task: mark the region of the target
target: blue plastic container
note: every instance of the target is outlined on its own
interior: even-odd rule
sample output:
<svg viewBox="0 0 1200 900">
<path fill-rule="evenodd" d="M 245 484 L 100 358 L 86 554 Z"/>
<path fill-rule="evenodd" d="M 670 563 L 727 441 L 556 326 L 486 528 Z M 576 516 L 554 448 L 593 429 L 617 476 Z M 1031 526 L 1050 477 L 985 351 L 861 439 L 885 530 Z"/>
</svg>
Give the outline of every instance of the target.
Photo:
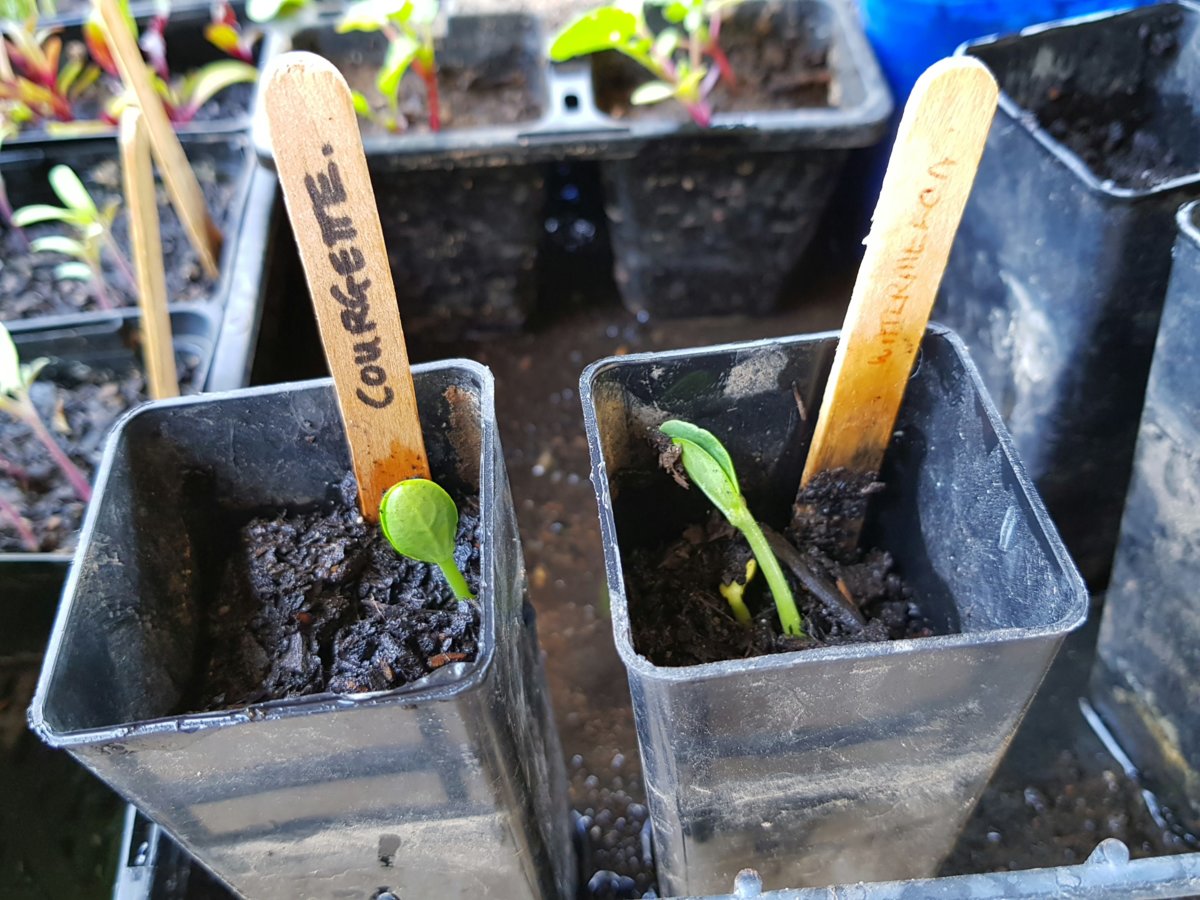
<svg viewBox="0 0 1200 900">
<path fill-rule="evenodd" d="M 1091 13 L 1146 4 L 1135 0 L 857 0 L 865 28 L 900 109 L 919 75 L 935 61 L 951 54 L 964 42 L 993 34 L 1014 32 L 1031 25 Z"/>
</svg>

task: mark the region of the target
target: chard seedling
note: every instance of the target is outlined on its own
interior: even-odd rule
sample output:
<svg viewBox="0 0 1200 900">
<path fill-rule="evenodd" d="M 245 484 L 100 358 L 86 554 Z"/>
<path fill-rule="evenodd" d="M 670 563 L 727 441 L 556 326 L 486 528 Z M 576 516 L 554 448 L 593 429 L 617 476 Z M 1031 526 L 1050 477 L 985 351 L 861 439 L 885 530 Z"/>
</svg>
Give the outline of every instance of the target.
<svg viewBox="0 0 1200 900">
<path fill-rule="evenodd" d="M 59 469 L 82 501 L 87 502 L 91 497 L 91 489 L 87 480 L 62 449 L 42 421 L 31 398 L 30 388 L 48 361 L 44 359 L 37 359 L 30 363 L 22 363 L 15 345 L 7 329 L 0 323 L 0 411 L 25 424 L 45 447 Z"/>
<path fill-rule="evenodd" d="M 397 483 L 385 492 L 380 508 L 380 522 L 384 535 L 398 553 L 416 560 L 438 566 L 458 599 L 463 600 L 475 599 L 454 559 L 454 555 L 459 518 L 457 508 L 449 494 L 436 483 L 426 479 L 412 478 Z"/>
<path fill-rule="evenodd" d="M 75 121 L 74 103 L 100 78 L 100 70 L 88 60 L 85 48 L 76 42 L 65 45 L 54 29 L 43 29 L 38 25 L 39 8 L 32 0 L 13 0 L 0 16 L 0 101 L 5 101 L 4 120 L 9 125 L 21 126 L 32 122 L 50 120 L 67 123 Z"/>
<path fill-rule="evenodd" d="M 745 537 L 771 591 L 784 634 L 793 637 L 806 636 L 793 595 L 777 559 L 743 495 L 729 454 L 719 440 L 707 430 L 681 420 L 670 420 L 662 424 L 661 429 L 681 451 L 682 465 L 688 476 L 727 519 Z M 731 603 L 735 616 L 744 621 L 735 604 Z M 747 582 L 753 573 L 747 570 Z M 739 592 L 736 599 L 740 603 L 741 597 Z"/>
<path fill-rule="evenodd" d="M 743 0 L 645 0 L 641 2 L 617 3 L 592 10 L 567 25 L 553 40 L 549 53 L 553 61 L 560 62 L 604 51 L 615 51 L 633 59 L 655 77 L 638 87 L 629 98 L 632 105 L 649 105 L 673 99 L 682 104 L 694 121 L 703 128 L 711 125 L 712 109 L 708 98 L 721 77 L 732 86 L 735 79 L 730 63 L 719 42 L 722 15 Z M 647 6 L 659 8 L 667 25 L 655 34 L 646 21 Z"/>
<path fill-rule="evenodd" d="M 428 123 L 433 132 L 441 130 L 440 99 L 436 65 L 434 28 L 439 9 L 438 0 L 361 0 L 349 6 L 337 25 L 337 32 L 382 32 L 388 40 L 388 46 L 383 63 L 376 77 L 376 87 L 386 102 L 385 110 L 376 110 L 361 92 L 353 92 L 354 107 L 358 115 L 394 133 L 407 129 L 408 121 L 399 108 L 399 88 L 410 67 L 424 83 L 427 97 Z"/>
<path fill-rule="evenodd" d="M 100 307 L 111 310 L 114 305 L 107 291 L 102 265 L 103 253 L 107 251 L 131 286 L 136 292 L 136 278 L 129 263 L 113 238 L 112 225 L 119 208 L 119 201 L 113 200 L 100 209 L 75 173 L 66 165 L 56 165 L 49 173 L 50 184 L 63 206 L 57 207 L 46 204 L 36 204 L 21 208 L 13 214 L 13 220 L 21 228 L 44 222 L 58 222 L 69 227 L 74 235 L 50 235 L 34 239 L 30 244 L 32 251 L 62 254 L 72 259 L 55 267 L 55 276 L 62 280 L 76 280 L 89 283 Z"/>
<path fill-rule="evenodd" d="M 218 4 L 213 13 L 213 20 L 205 30 L 205 36 L 214 46 L 233 58 L 211 62 L 178 78 L 173 78 L 166 60 L 165 30 L 168 19 L 165 12 L 156 13 L 144 32 L 139 35 L 136 23 L 129 13 L 127 2 L 121 6 L 127 26 L 145 56 L 151 83 L 160 97 L 170 122 L 179 125 L 191 122 L 206 103 L 222 91 L 237 84 L 252 83 L 257 79 L 257 69 L 251 64 L 253 43 L 258 37 L 258 32 L 243 34 L 232 9 L 227 3 Z M 120 80 L 119 68 L 106 40 L 99 12 L 95 9 L 84 27 L 84 33 L 91 56 L 103 71 L 113 78 Z M 101 120 L 87 125 L 107 129 L 119 122 L 121 113 L 131 100 L 123 91 L 115 94 L 105 106 Z"/>
</svg>

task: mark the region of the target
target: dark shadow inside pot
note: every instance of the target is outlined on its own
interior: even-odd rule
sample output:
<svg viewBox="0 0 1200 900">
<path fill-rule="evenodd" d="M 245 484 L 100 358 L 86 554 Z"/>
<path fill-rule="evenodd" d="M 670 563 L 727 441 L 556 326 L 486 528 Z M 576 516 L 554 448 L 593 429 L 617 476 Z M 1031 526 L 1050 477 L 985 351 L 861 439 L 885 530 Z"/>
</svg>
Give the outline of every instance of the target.
<svg viewBox="0 0 1200 900">
<path fill-rule="evenodd" d="M 1197 104 L 1197 59 L 1200 54 L 1200 14 L 1194 8 L 1170 3 L 1111 17 L 1003 39 L 970 48 L 968 52 L 987 64 L 1012 102 L 1033 115 L 1026 126 L 1038 125 L 1080 157 L 1098 180 L 1110 180 L 1121 188 L 1142 189 L 1200 172 L 1200 108 Z"/>
</svg>

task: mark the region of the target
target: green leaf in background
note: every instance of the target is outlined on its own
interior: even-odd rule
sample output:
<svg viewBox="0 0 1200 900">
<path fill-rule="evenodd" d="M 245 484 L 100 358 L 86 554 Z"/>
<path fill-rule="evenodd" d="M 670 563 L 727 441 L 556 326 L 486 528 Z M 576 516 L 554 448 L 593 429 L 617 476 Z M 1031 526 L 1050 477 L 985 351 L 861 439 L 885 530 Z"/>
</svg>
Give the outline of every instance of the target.
<svg viewBox="0 0 1200 900">
<path fill-rule="evenodd" d="M 77 223 L 82 221 L 80 216 L 74 211 L 44 204 L 33 204 L 14 211 L 12 219 L 15 225 L 22 228 L 35 224 L 52 221 L 71 223 Z"/>
<path fill-rule="evenodd" d="M 60 264 L 54 268 L 54 276 L 60 280 L 71 281 L 90 282 L 95 275 L 93 271 L 86 263 L 79 261 L 73 261 Z"/>
<path fill-rule="evenodd" d="M 376 85 L 381 94 L 386 98 L 396 97 L 402 79 L 422 46 L 418 41 L 405 33 L 389 41 L 383 64 L 377 76 Z"/>
<path fill-rule="evenodd" d="M 51 252 L 73 257 L 82 257 L 86 252 L 85 246 L 80 242 L 63 235 L 49 235 L 34 239 L 30 244 L 30 250 L 34 252 Z"/>
<path fill-rule="evenodd" d="M 412 0 L 360 0 L 348 6 L 335 27 L 339 34 L 356 31 L 372 32 L 379 31 L 390 22 L 401 23 L 407 21 L 412 14 L 413 8 Z"/>
<path fill-rule="evenodd" d="M 74 171 L 65 165 L 56 165 L 49 172 L 50 185 L 61 202 L 70 210 L 93 217 L 99 217 L 99 211 L 90 194 Z"/>
<path fill-rule="evenodd" d="M 662 81 L 650 81 L 639 86 L 631 95 L 630 102 L 634 105 L 648 105 L 664 101 L 673 97 L 676 92 L 675 86 Z"/>
<path fill-rule="evenodd" d="M 226 59 L 210 63 L 193 72 L 186 78 L 180 91 L 181 97 L 190 109 L 197 110 L 220 92 L 234 85 L 242 83 L 254 83 L 258 75 L 257 68 L 239 60 Z"/>
<path fill-rule="evenodd" d="M 562 62 L 580 56 L 611 49 L 620 49 L 638 35 L 638 19 L 633 13 L 616 6 L 607 6 L 589 12 L 566 26 L 554 39 L 549 52 L 550 58 L 556 62 Z"/>
</svg>

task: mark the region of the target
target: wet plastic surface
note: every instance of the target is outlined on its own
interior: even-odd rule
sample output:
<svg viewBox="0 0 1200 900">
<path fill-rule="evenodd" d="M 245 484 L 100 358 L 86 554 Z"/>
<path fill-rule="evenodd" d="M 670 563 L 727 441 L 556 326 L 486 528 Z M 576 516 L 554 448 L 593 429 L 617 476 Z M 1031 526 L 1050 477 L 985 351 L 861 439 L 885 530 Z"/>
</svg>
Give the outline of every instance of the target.
<svg viewBox="0 0 1200 900">
<path fill-rule="evenodd" d="M 1126 751 L 1159 794 L 1174 801 L 1179 815 L 1194 829 L 1200 829 L 1200 689 L 1200 515 L 1200 275 L 1200 203 L 1184 206 L 1177 215 L 1180 233 L 1142 415 L 1134 466 L 1103 622 L 1092 691 L 1094 702 Z"/>
<path fill-rule="evenodd" d="M 1198 144 L 1191 107 L 1200 70 L 1200 10 L 1191 5 L 1166 3 L 1112 16 L 1095 17 L 1060 26 L 1029 28 L 1019 36 L 981 41 L 962 50 L 988 64 L 1002 88 L 1000 105 L 944 278 L 935 318 L 955 329 L 967 345 L 1028 469 L 1089 585 L 1098 590 L 1107 582 L 1129 476 L 1143 395 L 1168 278 L 1176 208 L 1200 194 L 1200 165 L 1193 174 L 1147 188 L 1122 188 L 1094 173 L 1081 157 L 1040 126 L 1034 113 L 1057 88 L 1097 97 L 1134 95 L 1151 116 L 1144 129 L 1186 157 Z M 1151 26 L 1178 40 L 1177 53 L 1146 37 Z"/>
<path fill-rule="evenodd" d="M 890 551 L 927 614 L 962 633 L 877 645 L 856 645 L 674 669 L 653 666 L 633 650 L 620 552 L 680 529 L 702 498 L 680 501 L 638 433 L 674 415 L 711 428 L 730 450 L 750 506 L 767 522 L 787 514 L 803 463 L 810 428 L 797 406 L 816 411 L 837 338 L 821 335 L 601 361 L 584 372 L 581 391 L 598 495 L 615 640 L 628 672 L 654 832 L 659 884 L 665 894 L 719 893 L 751 858 L 770 888 L 930 876 L 953 844 L 1066 633 L 1084 621 L 1087 594 L 956 337 L 935 326 L 926 338 L 881 478 L 887 484 L 864 540 Z"/>
<path fill-rule="evenodd" d="M 228 516 L 321 502 L 350 465 L 329 383 L 270 387 L 153 404 L 123 419 L 107 450 L 30 715 L 32 728 L 49 743 L 64 749 L 172 832 L 181 844 L 237 891 L 256 898 L 375 897 L 384 888 L 401 895 L 475 897 L 489 889 L 504 897 L 565 898 L 574 881 L 561 758 L 540 668 L 532 610 L 525 600 L 524 571 L 494 418 L 491 375 L 475 363 L 452 362 L 415 368 L 427 449 L 436 478 L 479 489 L 484 531 L 481 652 L 473 664 L 449 664 L 426 679 L 392 692 L 348 696 L 316 695 L 217 713 L 178 715 L 178 706 L 194 673 L 200 625 Z"/>
</svg>

